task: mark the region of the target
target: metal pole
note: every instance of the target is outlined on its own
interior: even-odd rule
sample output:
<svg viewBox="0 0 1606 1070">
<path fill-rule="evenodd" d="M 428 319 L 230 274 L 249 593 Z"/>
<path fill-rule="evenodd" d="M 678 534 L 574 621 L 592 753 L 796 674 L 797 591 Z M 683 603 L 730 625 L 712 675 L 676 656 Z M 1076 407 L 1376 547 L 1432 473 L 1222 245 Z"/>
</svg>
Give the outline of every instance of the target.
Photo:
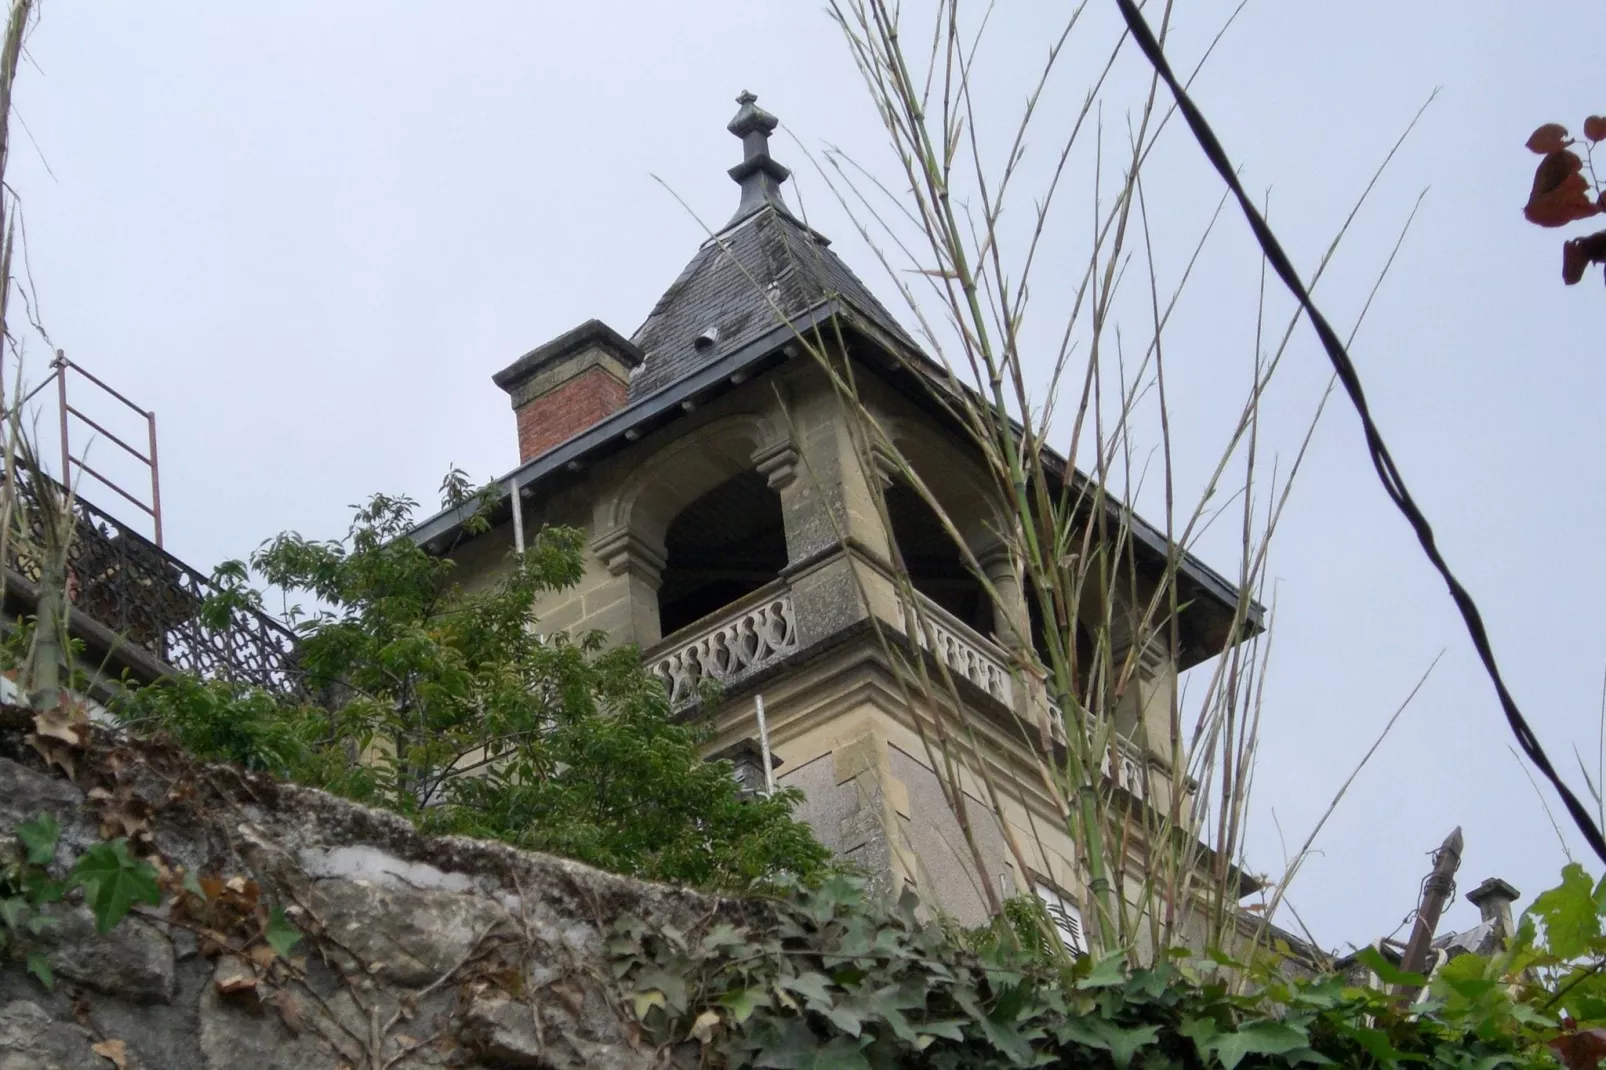
<svg viewBox="0 0 1606 1070">
<path fill-rule="evenodd" d="M 757 695 L 755 698 L 757 723 L 760 739 L 761 758 L 765 780 L 766 796 L 773 796 L 775 789 L 771 751 L 764 705 L 762 695 Z"/>
<path fill-rule="evenodd" d="M 159 549 L 163 544 L 163 535 L 159 481 L 159 471 L 157 447 L 156 414 L 152 411 L 146 413 L 148 423 L 149 443 L 149 462 L 151 470 L 152 496 L 152 512 L 154 524 L 154 540 Z"/>
<path fill-rule="evenodd" d="M 70 468 L 70 453 L 68 433 L 68 408 L 66 378 L 66 359 L 63 350 L 57 349 L 55 362 L 58 391 L 60 434 L 61 466 L 61 483 L 70 491 L 72 483 Z"/>
<path fill-rule="evenodd" d="M 1432 939 L 1443 910 L 1454 893 L 1454 877 L 1459 867 L 1464 841 L 1461 827 L 1456 827 L 1433 856 L 1433 869 L 1424 882 L 1421 900 L 1412 934 L 1401 962 L 1401 968 L 1406 972 L 1421 973 L 1426 965 Z"/>
<path fill-rule="evenodd" d="M 512 511 L 514 539 L 516 552 L 522 557 L 525 551 L 525 538 L 522 511 L 522 505 L 519 488 L 515 480 L 509 479 L 508 486 Z"/>
</svg>

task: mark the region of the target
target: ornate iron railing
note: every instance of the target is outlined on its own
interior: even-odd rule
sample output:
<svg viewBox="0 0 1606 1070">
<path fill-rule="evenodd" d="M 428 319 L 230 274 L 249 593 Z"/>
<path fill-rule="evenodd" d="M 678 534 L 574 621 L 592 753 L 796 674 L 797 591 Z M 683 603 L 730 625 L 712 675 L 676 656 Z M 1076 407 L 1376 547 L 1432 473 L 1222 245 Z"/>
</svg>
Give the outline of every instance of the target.
<svg viewBox="0 0 1606 1070">
<path fill-rule="evenodd" d="M 792 592 L 782 584 L 774 584 L 734 603 L 713 620 L 683 629 L 649 652 L 646 660 L 651 672 L 666 684 L 672 708 L 682 708 L 696 702 L 701 684 L 706 680 L 726 685 L 738 681 L 799 648 Z"/>
<path fill-rule="evenodd" d="M 75 524 L 68 556 L 68 596 L 74 610 L 113 633 L 123 642 L 141 648 L 172 669 L 208 677 L 237 680 L 284 693 L 298 692 L 298 676 L 293 670 L 294 633 L 276 620 L 252 608 L 236 608 L 223 628 L 208 628 L 200 618 L 205 600 L 219 592 L 213 582 L 110 515 L 77 496 L 72 503 Z M 14 515 L 24 537 L 8 540 L 6 568 L 35 585 L 41 572 L 36 548 L 42 544 L 42 521 L 36 497 L 24 481 Z"/>
</svg>

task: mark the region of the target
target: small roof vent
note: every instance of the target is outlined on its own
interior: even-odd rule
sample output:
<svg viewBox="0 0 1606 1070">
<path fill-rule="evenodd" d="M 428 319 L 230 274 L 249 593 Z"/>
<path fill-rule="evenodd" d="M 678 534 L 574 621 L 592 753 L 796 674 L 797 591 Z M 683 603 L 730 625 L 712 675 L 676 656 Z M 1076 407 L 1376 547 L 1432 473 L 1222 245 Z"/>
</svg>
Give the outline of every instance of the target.
<svg viewBox="0 0 1606 1070">
<path fill-rule="evenodd" d="M 714 347 L 719 342 L 720 334 L 717 326 L 711 326 L 706 328 L 697 335 L 693 342 L 694 348 L 699 351 L 706 351 Z"/>
</svg>

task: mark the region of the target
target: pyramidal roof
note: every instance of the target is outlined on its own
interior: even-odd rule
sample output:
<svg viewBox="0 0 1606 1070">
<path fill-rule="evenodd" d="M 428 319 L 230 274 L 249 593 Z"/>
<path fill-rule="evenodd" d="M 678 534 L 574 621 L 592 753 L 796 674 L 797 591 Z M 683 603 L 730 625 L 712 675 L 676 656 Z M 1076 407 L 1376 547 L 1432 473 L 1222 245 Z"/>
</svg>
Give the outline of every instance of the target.
<svg viewBox="0 0 1606 1070">
<path fill-rule="evenodd" d="M 829 247 L 829 241 L 802 222 L 787 207 L 781 189 L 790 172 L 769 155 L 769 138 L 779 120 L 756 105 L 755 95 L 745 92 L 736 100 L 741 108 L 726 128 L 743 143 L 743 160 L 728 172 L 741 189 L 739 206 L 728 224 L 707 240 L 629 340 L 646 356 L 628 391 L 630 403 L 646 398 L 749 342 L 823 304 L 836 300 L 848 315 L 857 315 L 908 346 L 916 345 L 886 309 Z"/>
</svg>

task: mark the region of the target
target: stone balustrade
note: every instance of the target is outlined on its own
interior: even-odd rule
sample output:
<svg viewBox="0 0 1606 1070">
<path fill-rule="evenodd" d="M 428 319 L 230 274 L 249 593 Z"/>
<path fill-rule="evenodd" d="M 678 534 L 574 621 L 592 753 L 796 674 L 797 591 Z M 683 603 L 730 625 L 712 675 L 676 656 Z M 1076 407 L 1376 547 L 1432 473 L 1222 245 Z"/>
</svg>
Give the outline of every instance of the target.
<svg viewBox="0 0 1606 1070">
<path fill-rule="evenodd" d="M 718 615 L 671 636 L 650 651 L 646 659 L 650 671 L 666 684 L 672 708 L 679 709 L 695 703 L 704 680 L 728 686 L 798 649 L 798 637 L 792 592 L 782 584 L 774 584 L 732 604 Z"/>
<path fill-rule="evenodd" d="M 1101 761 L 1101 772 L 1103 776 L 1141 800 L 1147 797 L 1146 763 L 1137 745 L 1124 738 L 1116 737 L 1113 756 L 1110 748 L 1106 748 Z M 1058 703 L 1049 700 L 1049 724 L 1051 736 L 1055 742 L 1064 745 L 1068 744 L 1062 710 Z"/>
<path fill-rule="evenodd" d="M 917 595 L 921 607 L 915 618 L 916 626 L 924 632 L 919 638 L 920 646 L 936 655 L 957 677 L 965 679 L 1007 706 L 1014 706 L 1014 680 L 1002 653 L 996 646 L 923 595 Z"/>
</svg>

